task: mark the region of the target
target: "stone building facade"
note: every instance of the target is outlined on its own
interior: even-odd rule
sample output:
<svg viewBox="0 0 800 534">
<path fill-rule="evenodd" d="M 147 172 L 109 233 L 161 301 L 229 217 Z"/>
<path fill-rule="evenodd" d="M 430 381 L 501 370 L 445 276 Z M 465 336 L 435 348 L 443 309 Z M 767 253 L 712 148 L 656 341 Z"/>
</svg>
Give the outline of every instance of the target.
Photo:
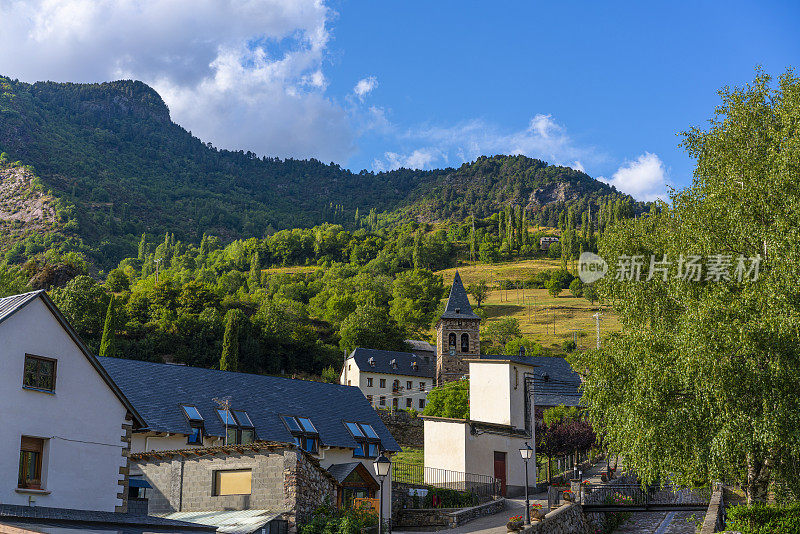
<svg viewBox="0 0 800 534">
<path fill-rule="evenodd" d="M 131 454 L 131 465 L 137 467 L 152 488 L 148 490 L 148 514 L 162 515 L 177 512 L 260 509 L 283 514 L 291 528 L 308 520 L 313 510 L 326 502 L 336 503 L 338 485 L 336 479 L 320 466 L 316 459 L 299 449 L 282 444 L 254 443 L 254 444 L 168 451 L 154 451 Z M 249 473 L 249 489 L 236 494 L 219 494 L 219 472 L 234 472 Z"/>
<path fill-rule="evenodd" d="M 437 337 L 436 382 L 439 386 L 447 382 L 458 380 L 469 373 L 469 366 L 464 360 L 480 358 L 480 318 L 473 312 L 460 275 L 456 272 L 445 309 L 436 326 Z"/>
</svg>

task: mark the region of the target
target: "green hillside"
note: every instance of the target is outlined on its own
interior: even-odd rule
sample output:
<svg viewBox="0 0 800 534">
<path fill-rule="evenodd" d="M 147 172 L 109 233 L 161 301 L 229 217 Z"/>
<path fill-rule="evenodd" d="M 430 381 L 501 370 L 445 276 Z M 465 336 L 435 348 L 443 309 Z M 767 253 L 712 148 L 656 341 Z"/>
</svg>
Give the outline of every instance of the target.
<svg viewBox="0 0 800 534">
<path fill-rule="evenodd" d="M 101 84 L 41 83 L 29 84 L 0 77 L 0 152 L 5 152 L 9 162 L 18 161 L 33 167 L 45 191 L 56 199 L 61 242 L 69 240 L 69 248 L 82 250 L 94 263 L 108 268 L 124 257 L 134 254 L 142 233 L 157 235 L 172 232 L 178 239 L 198 243 L 203 234 L 217 235 L 226 240 L 244 237 L 263 237 L 283 228 L 309 227 L 328 221 L 353 229 L 367 224 L 371 229 L 411 218 L 421 221 L 462 220 L 471 214 L 484 218 L 510 204 L 526 207 L 540 223 L 555 226 L 564 207 L 576 206 L 579 217 L 591 200 L 618 199 L 635 212 L 644 207 L 584 173 L 521 156 L 482 157 L 461 167 L 429 171 L 401 169 L 385 173 L 353 172 L 320 161 L 268 158 L 248 152 L 220 150 L 204 142 L 171 121 L 168 109 L 156 91 L 138 81 L 119 81 Z M 3 234 L 3 247 L 7 250 L 10 240 Z"/>
</svg>

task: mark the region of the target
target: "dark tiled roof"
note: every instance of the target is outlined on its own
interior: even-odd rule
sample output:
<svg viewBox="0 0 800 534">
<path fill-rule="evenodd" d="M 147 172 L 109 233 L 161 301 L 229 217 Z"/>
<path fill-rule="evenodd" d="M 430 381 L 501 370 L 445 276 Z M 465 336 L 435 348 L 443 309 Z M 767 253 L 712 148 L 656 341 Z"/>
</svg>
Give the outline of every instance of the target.
<svg viewBox="0 0 800 534">
<path fill-rule="evenodd" d="M 446 306 L 444 312 L 441 317 L 444 318 L 457 319 L 461 318 L 472 319 L 480 319 L 472 310 L 467 293 L 461 279 L 460 275 L 457 270 L 455 275 Z"/>
<path fill-rule="evenodd" d="M 427 354 L 420 356 L 407 352 L 401 352 L 373 349 L 357 348 L 350 355 L 347 362 L 354 361 L 362 372 L 366 372 L 399 375 L 426 378 L 433 378 L 435 374 L 435 359 L 430 357 L 427 363 L 424 358 Z M 417 362 L 417 369 L 412 368 L 412 362 Z M 370 365 L 370 358 L 373 358 L 374 366 Z M 392 364 L 393 360 L 396 364 L 396 369 Z"/>
<path fill-rule="evenodd" d="M 172 520 L 153 516 L 126 514 L 112 512 L 68 509 L 47 507 L 0 504 L 0 521 L 20 521 L 53 524 L 57 524 L 69 528 L 76 528 L 74 524 L 91 525 L 91 528 L 99 530 L 106 526 L 118 526 L 127 529 L 131 527 L 135 528 L 152 527 L 162 531 L 166 528 L 173 532 L 196 531 L 215 532 L 216 528 L 198 524 Z M 151 528 L 144 528 L 146 532 Z"/>
<path fill-rule="evenodd" d="M 435 353 L 435 348 L 429 343 L 425 341 L 419 340 L 414 340 L 408 339 L 404 341 L 412 348 L 412 352 L 428 352 Z"/>
<path fill-rule="evenodd" d="M 21 308 L 45 291 L 42 290 L 41 290 L 0 298 L 0 322 L 1 322 L 12 315 Z"/>
<path fill-rule="evenodd" d="M 327 470 L 340 484 L 347 478 L 354 469 L 356 469 L 360 462 L 348 462 L 350 463 L 334 464 L 328 467 Z"/>
<path fill-rule="evenodd" d="M 580 376 L 572 368 L 565 358 L 561 357 L 533 356 L 527 357 L 495 355 L 481 355 L 480 359 L 499 360 L 506 360 L 536 367 L 533 371 L 535 377 L 534 390 L 534 401 L 537 406 L 555 406 L 560 405 L 577 406 L 580 399 L 579 387 L 581 383 Z"/>
<path fill-rule="evenodd" d="M 203 417 L 207 435 L 224 436 L 224 426 L 216 411 L 217 405 L 212 399 L 231 396 L 231 409 L 246 411 L 255 427 L 258 439 L 292 444 L 293 439 L 279 415 L 307 416 L 318 429 L 322 445 L 350 448 L 356 448 L 356 443 L 342 421 L 362 422 L 372 425 L 380 437 L 384 448 L 390 451 L 401 450 L 359 388 L 326 383 L 191 367 L 112 358 L 99 358 L 101 363 L 144 418 L 147 427 L 155 431 L 188 434 L 190 427 L 180 404 L 195 405 Z"/>
</svg>

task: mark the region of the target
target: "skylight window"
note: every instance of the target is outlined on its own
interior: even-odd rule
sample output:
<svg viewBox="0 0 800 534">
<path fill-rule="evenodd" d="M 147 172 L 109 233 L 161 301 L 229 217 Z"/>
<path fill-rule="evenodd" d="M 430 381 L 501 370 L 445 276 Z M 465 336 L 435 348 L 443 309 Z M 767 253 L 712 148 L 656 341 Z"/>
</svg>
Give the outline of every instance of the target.
<svg viewBox="0 0 800 534">
<path fill-rule="evenodd" d="M 191 421 L 203 421 L 203 418 L 199 411 L 195 406 L 187 405 L 182 405 L 183 410 L 187 418 Z"/>
<path fill-rule="evenodd" d="M 317 454 L 319 449 L 319 433 L 311 421 L 307 418 L 303 417 L 281 416 L 286 425 L 293 437 L 294 441 L 298 447 L 312 454 Z"/>
<path fill-rule="evenodd" d="M 314 433 L 318 433 L 317 429 L 316 429 L 312 423 L 309 418 L 297 417 L 298 420 L 302 426 L 304 431 Z"/>
<path fill-rule="evenodd" d="M 355 423 L 346 422 L 345 424 L 352 434 L 356 437 L 364 437 L 364 435 L 358 425 Z"/>
<path fill-rule="evenodd" d="M 356 442 L 353 454 L 354 458 L 375 458 L 380 454 L 381 446 L 380 438 L 371 425 L 363 423 L 347 422 L 343 422 L 351 433 Z"/>
<path fill-rule="evenodd" d="M 236 420 L 234 418 L 232 412 L 221 409 L 216 409 L 223 423 L 228 426 L 237 426 Z"/>
<path fill-rule="evenodd" d="M 248 415 L 245 411 L 233 411 L 233 413 L 240 426 L 243 427 L 251 428 L 254 426 L 251 421 Z"/>
<path fill-rule="evenodd" d="M 361 427 L 366 435 L 371 438 L 378 439 L 380 439 L 378 434 L 376 432 L 371 425 L 367 424 L 361 424 Z"/>
</svg>

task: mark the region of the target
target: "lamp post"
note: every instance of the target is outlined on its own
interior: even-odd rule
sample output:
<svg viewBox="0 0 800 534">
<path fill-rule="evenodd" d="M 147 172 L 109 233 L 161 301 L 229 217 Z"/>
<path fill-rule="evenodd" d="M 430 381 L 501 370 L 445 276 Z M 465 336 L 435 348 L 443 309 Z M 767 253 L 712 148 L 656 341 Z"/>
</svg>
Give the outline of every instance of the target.
<svg viewBox="0 0 800 534">
<path fill-rule="evenodd" d="M 525 442 L 525 447 L 521 447 L 519 450 L 523 460 L 525 464 L 525 518 L 526 524 L 530 524 L 530 507 L 528 489 L 528 462 L 533 455 L 533 450 L 527 442 Z"/>
<path fill-rule="evenodd" d="M 382 523 L 383 517 L 384 478 L 389 474 L 391 467 L 391 462 L 382 452 L 374 462 L 374 467 L 376 474 L 380 480 L 379 520 L 378 534 L 383 534 L 383 527 Z"/>
</svg>

